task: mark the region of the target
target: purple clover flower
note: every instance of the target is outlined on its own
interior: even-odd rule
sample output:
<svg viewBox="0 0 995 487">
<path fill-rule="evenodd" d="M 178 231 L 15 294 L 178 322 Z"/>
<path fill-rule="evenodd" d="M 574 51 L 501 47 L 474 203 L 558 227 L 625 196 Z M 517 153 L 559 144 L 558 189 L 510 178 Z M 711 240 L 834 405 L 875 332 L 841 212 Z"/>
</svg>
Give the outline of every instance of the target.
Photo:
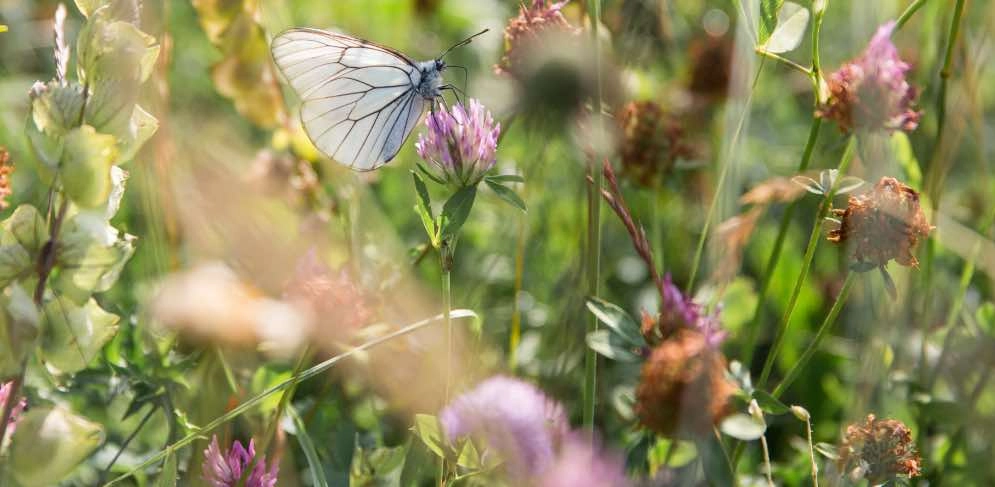
<svg viewBox="0 0 995 487">
<path fill-rule="evenodd" d="M 6 438 L 10 438 L 13 434 L 17 422 L 21 413 L 26 406 L 26 399 L 22 397 L 12 408 L 11 413 L 9 417 Z M 13 382 L 8 382 L 0 385 L 0 411 L 4 410 L 9 399 L 10 401 L 10 393 L 13 386 Z"/>
<path fill-rule="evenodd" d="M 469 99 L 469 110 L 461 104 L 454 105 L 451 111 L 442 106 L 426 118 L 427 134 L 421 134 L 416 144 L 416 149 L 420 157 L 437 169 L 441 179 L 454 186 L 461 187 L 476 185 L 487 171 L 493 167 L 496 161 L 497 140 L 500 133 L 500 124 L 494 122 L 491 114 L 476 99 Z"/>
<path fill-rule="evenodd" d="M 684 295 L 672 281 L 669 272 L 663 279 L 660 291 L 662 299 L 660 310 L 659 326 L 662 330 L 685 328 L 691 328 L 703 334 L 708 344 L 714 347 L 720 345 L 727 335 L 726 331 L 722 329 L 718 311 L 711 314 L 706 314 L 704 309 L 689 296 Z"/>
<path fill-rule="evenodd" d="M 602 451 L 600 447 L 596 447 L 589 438 L 582 434 L 572 434 L 563 443 L 557 460 L 542 476 L 538 483 L 538 487 L 626 487 L 631 485 L 624 472 L 624 463 L 621 458 L 609 452 Z"/>
<path fill-rule="evenodd" d="M 836 121 L 842 130 L 847 132 L 856 127 L 874 131 L 883 130 L 892 131 L 896 130 L 911 131 L 917 127 L 921 113 L 914 108 L 917 92 L 905 79 L 910 66 L 900 59 L 897 49 L 890 39 L 896 24 L 892 20 L 879 28 L 860 57 L 845 64 L 826 79 L 830 94 L 826 102 L 821 104 L 817 111 L 818 116 Z"/>
<path fill-rule="evenodd" d="M 481 439 L 504 460 L 509 475 L 514 479 L 522 482 L 537 478 L 554 463 L 557 453 L 557 446 L 568 431 L 568 421 L 561 404 L 551 399 L 535 386 L 526 382 L 505 376 L 495 376 L 480 383 L 477 387 L 453 400 L 440 414 L 440 421 L 449 442 L 454 443 L 461 437 L 471 436 Z"/>
<path fill-rule="evenodd" d="M 203 473 L 205 478 L 212 487 L 234 487 L 241 485 L 248 487 L 276 487 L 278 472 L 278 465 L 274 464 L 268 473 L 266 470 L 265 457 L 261 457 L 256 463 L 252 471 L 248 475 L 243 484 L 239 484 L 245 470 L 252 462 L 255 457 L 254 441 L 250 440 L 247 451 L 238 440 L 233 443 L 231 449 L 224 453 L 219 448 L 217 436 L 214 435 L 210 444 L 204 453 Z"/>
</svg>

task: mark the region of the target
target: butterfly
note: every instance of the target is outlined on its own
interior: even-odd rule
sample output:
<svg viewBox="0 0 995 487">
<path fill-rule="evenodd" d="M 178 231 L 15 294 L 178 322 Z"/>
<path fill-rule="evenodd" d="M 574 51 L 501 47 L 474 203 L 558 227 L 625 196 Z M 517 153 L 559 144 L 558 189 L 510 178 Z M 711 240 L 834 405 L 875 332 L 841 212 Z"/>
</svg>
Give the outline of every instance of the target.
<svg viewBox="0 0 995 487">
<path fill-rule="evenodd" d="M 302 100 L 300 113 L 302 125 L 313 144 L 328 157 L 359 172 L 377 169 L 393 159 L 427 108 L 432 107 L 445 90 L 459 91 L 454 85 L 443 83 L 442 73 L 449 67 L 443 59 L 451 51 L 487 31 L 482 31 L 458 43 L 433 60 L 417 62 L 394 49 L 347 35 L 311 28 L 294 28 L 277 35 L 272 42 L 272 53 L 277 66 Z"/>
</svg>

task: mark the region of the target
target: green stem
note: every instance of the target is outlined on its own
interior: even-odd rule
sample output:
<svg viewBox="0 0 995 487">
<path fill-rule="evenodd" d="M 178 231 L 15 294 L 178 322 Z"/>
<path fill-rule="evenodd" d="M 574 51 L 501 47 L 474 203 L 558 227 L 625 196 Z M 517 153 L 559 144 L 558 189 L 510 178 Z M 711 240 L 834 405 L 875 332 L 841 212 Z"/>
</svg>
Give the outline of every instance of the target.
<svg viewBox="0 0 995 487">
<path fill-rule="evenodd" d="M 909 19 L 923 6 L 924 6 L 927 0 L 916 0 L 910 4 L 897 20 L 896 25 L 896 31 L 902 28 Z"/>
<path fill-rule="evenodd" d="M 749 365 L 752 361 L 761 328 L 761 321 L 763 317 L 764 305 L 774 273 L 778 265 L 780 256 L 790 223 L 799 202 L 795 201 L 786 206 L 782 216 L 774 246 L 768 259 L 761 280 L 761 284 L 753 317 L 747 330 L 748 335 L 743 355 L 743 363 Z M 797 172 L 802 173 L 808 168 L 815 145 L 819 135 L 822 119 L 817 117 L 813 117 L 809 134 Z"/>
<path fill-rule="evenodd" d="M 698 272 L 704 249 L 718 202 L 722 194 L 731 162 L 733 151 L 737 144 L 748 114 L 750 104 L 764 66 L 765 57 L 761 57 L 761 61 L 753 79 L 750 91 L 744 103 L 743 110 L 731 139 L 729 147 L 722 162 L 718 181 L 706 214 L 704 224 L 698 241 L 687 284 L 684 291 L 689 294 L 693 291 L 694 282 Z"/>
<path fill-rule="evenodd" d="M 453 329 L 451 315 L 452 300 L 451 283 L 451 270 L 444 270 L 442 274 L 443 315 L 446 337 L 445 341 L 446 351 L 444 403 L 445 404 L 449 403 L 452 387 L 453 344 Z"/>
<path fill-rule="evenodd" d="M 343 360 L 397 338 L 417 331 L 443 319 L 442 314 L 411 324 L 381 337 L 370 340 L 358 346 L 328 359 L 267 389 L 259 394 L 248 399 L 233 409 L 179 440 L 165 447 L 163 451 L 154 455 L 126 473 L 103 485 L 106 486 L 117 484 L 151 466 L 183 447 L 203 437 L 220 426 L 240 416 L 249 410 L 257 406 L 272 395 L 323 373 Z M 474 311 L 461 309 L 451 312 L 451 318 L 457 319 L 475 317 Z"/>
<path fill-rule="evenodd" d="M 789 299 L 787 307 L 781 319 L 772 349 L 766 359 L 758 384 L 758 388 L 764 387 L 772 370 L 777 356 L 782 348 L 795 306 L 811 266 L 818 243 L 821 239 L 821 231 L 824 219 L 828 214 L 840 180 L 845 175 L 854 154 L 856 143 L 855 136 L 850 136 L 837 170 L 837 177 L 829 191 L 825 195 L 816 216 L 803 259 L 802 268 Z"/>
<path fill-rule="evenodd" d="M 599 296 L 601 240 L 601 197 L 600 192 L 603 185 L 603 173 L 598 168 L 596 157 L 591 157 L 588 164 L 588 170 L 595 183 L 588 186 L 587 266 L 587 292 L 590 297 Z M 593 430 L 595 412 L 597 377 L 597 355 L 590 347 L 585 347 L 585 371 L 582 396 L 582 416 L 583 426 L 589 430 Z M 602 117 L 602 93 L 600 39 L 598 34 L 601 12 L 601 0 L 588 0 L 588 12 L 591 22 L 591 33 L 594 46 L 595 70 L 597 74 L 597 93 L 592 102 L 593 111 L 599 127 Z M 589 314 L 585 333 L 589 334 L 598 329 L 598 320 L 594 315 Z"/>
<path fill-rule="evenodd" d="M 157 408 L 153 406 L 140 421 L 136 428 L 132 431 L 119 448 L 117 452 L 111 460 L 100 473 L 98 480 L 98 484 L 104 482 L 111 469 L 116 463 L 120 457 L 130 444 L 151 418 L 157 410 Z"/>
<path fill-rule="evenodd" d="M 817 332 L 815 337 L 810 343 L 801 356 L 795 363 L 783 380 L 777 386 L 772 393 L 775 398 L 780 397 L 783 393 L 796 379 L 811 358 L 818 349 L 830 329 L 835 322 L 850 292 L 855 279 L 856 273 L 852 271 L 848 271 L 842 287 L 830 311 L 824 319 Z"/>
<path fill-rule="evenodd" d="M 515 270 L 513 301 L 513 312 L 510 333 L 509 332 L 508 356 L 509 372 L 514 373 L 517 367 L 517 351 L 521 337 L 521 311 L 518 297 L 522 289 L 523 282 L 525 254 L 526 232 L 527 227 L 525 214 L 519 216 L 520 222 L 516 247 Z"/>
</svg>

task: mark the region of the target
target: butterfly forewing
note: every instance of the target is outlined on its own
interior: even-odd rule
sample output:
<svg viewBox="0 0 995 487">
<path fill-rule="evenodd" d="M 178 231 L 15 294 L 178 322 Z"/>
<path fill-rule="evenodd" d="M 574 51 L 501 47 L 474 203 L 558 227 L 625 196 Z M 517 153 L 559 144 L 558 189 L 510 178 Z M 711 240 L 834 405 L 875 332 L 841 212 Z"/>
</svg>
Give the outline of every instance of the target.
<svg viewBox="0 0 995 487">
<path fill-rule="evenodd" d="M 421 72 L 413 61 L 397 51 L 349 36 L 313 29 L 294 29 L 278 35 L 272 42 L 273 58 L 291 85 L 302 99 L 301 118 L 305 130 L 317 148 L 331 158 L 356 170 L 373 170 L 393 159 L 430 101 L 417 94 L 416 89 L 421 79 Z"/>
</svg>

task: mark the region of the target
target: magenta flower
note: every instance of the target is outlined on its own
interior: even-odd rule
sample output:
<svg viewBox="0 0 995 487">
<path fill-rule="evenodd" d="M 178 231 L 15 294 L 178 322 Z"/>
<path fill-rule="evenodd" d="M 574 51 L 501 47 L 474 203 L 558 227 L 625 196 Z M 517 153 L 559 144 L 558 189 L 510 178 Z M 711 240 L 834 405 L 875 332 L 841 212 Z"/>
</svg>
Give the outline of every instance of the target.
<svg viewBox="0 0 995 487">
<path fill-rule="evenodd" d="M 818 116 L 836 121 L 843 131 L 848 132 L 855 127 L 875 131 L 883 130 L 892 131 L 898 130 L 911 131 L 917 127 L 921 113 L 914 108 L 917 92 L 906 80 L 906 74 L 910 69 L 909 65 L 900 59 L 898 52 L 891 40 L 891 35 L 895 27 L 895 21 L 890 21 L 879 28 L 860 57 L 845 64 L 827 78 L 829 93 L 828 99 L 817 108 Z"/>
<path fill-rule="evenodd" d="M 564 441 L 557 459 L 553 465 L 544 473 L 538 483 L 538 487 L 626 487 L 631 485 L 624 472 L 624 464 L 623 459 L 609 452 L 602 451 L 582 434 L 573 434 Z"/>
<path fill-rule="evenodd" d="M 22 397 L 12 408 L 11 413 L 9 417 L 7 431 L 5 435 L 7 439 L 12 436 L 18 420 L 21 413 L 26 406 L 26 399 Z M 7 402 L 13 385 L 11 381 L 0 385 L 0 411 L 6 408 Z"/>
<path fill-rule="evenodd" d="M 722 329 L 717 311 L 708 315 L 703 308 L 690 297 L 685 295 L 673 283 L 669 274 L 663 277 L 659 290 L 662 300 L 660 307 L 660 314 L 655 326 L 662 333 L 668 330 L 675 330 L 683 328 L 691 328 L 703 334 L 709 345 L 716 347 L 726 338 L 727 332 Z M 644 334 L 654 330 L 644 328 Z"/>
<path fill-rule="evenodd" d="M 276 487 L 278 472 L 278 465 L 274 464 L 269 472 L 266 471 L 265 457 L 259 458 L 243 483 L 240 483 L 245 470 L 252 462 L 255 457 L 254 441 L 250 440 L 247 451 L 239 441 L 235 441 L 230 450 L 223 454 L 219 447 L 217 438 L 215 434 L 210 444 L 204 453 L 203 473 L 204 477 L 212 487 L 234 487 L 242 485 L 246 487 Z"/>
<path fill-rule="evenodd" d="M 454 105 L 451 111 L 441 107 L 426 118 L 427 134 L 421 134 L 416 144 L 416 149 L 420 157 L 437 169 L 440 178 L 449 184 L 459 187 L 476 185 L 487 171 L 493 167 L 496 161 L 496 149 L 498 137 L 500 133 L 500 124 L 494 122 L 491 114 L 476 99 L 470 99 L 468 111 L 462 104 Z"/>
<path fill-rule="evenodd" d="M 562 405 L 548 397 L 536 387 L 523 381 L 503 376 L 495 376 L 482 382 L 474 389 L 453 400 L 440 414 L 440 421 L 449 442 L 453 443 L 460 438 L 470 436 L 485 441 L 488 447 L 499 455 L 504 462 L 510 476 L 517 481 L 523 482 L 536 478 L 552 465 L 556 457 L 557 446 L 568 431 L 568 423 Z"/>
</svg>

